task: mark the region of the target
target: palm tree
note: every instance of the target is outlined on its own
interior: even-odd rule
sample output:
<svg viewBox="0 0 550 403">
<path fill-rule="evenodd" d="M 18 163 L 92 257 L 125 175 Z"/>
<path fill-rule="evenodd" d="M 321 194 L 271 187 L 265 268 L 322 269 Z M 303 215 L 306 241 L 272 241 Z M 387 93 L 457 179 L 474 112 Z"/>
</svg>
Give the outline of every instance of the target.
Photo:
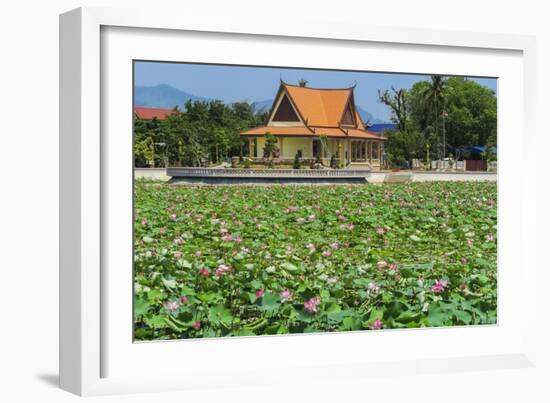
<svg viewBox="0 0 550 403">
<path fill-rule="evenodd" d="M 433 113 L 436 132 L 437 132 L 440 117 L 445 114 L 445 107 L 446 99 L 445 101 L 446 80 L 442 76 L 436 75 L 432 75 L 430 84 L 422 93 L 424 103 L 427 113 Z M 445 155 L 445 140 L 443 137 L 443 158 Z"/>
</svg>

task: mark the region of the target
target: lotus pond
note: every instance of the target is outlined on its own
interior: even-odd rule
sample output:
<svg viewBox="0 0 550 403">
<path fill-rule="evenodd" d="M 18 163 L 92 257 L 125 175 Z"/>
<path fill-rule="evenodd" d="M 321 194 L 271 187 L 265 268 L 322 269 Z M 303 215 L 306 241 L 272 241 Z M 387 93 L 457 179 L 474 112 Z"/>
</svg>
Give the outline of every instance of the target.
<svg viewBox="0 0 550 403">
<path fill-rule="evenodd" d="M 141 179 L 135 181 L 134 266 L 134 336 L 136 341 L 212 337 L 363 330 L 374 331 L 382 329 L 466 325 L 495 324 L 497 317 L 497 223 L 496 182 L 455 182 L 367 185 L 309 186 L 186 186 Z"/>
</svg>

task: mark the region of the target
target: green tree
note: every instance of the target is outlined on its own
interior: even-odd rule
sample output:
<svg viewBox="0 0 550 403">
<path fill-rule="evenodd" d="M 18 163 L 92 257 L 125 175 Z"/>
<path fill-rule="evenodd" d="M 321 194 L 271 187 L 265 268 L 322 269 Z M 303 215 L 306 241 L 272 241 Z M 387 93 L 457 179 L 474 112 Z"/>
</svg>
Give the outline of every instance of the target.
<svg viewBox="0 0 550 403">
<path fill-rule="evenodd" d="M 277 144 L 277 138 L 274 136 L 269 132 L 267 132 L 265 136 L 265 142 L 264 146 L 263 151 L 264 158 L 268 158 L 268 159 L 272 158 L 273 154 L 273 152 Z"/>
<path fill-rule="evenodd" d="M 391 119 L 394 123 L 398 125 L 398 130 L 405 131 L 407 128 L 408 114 L 407 95 L 407 91 L 403 89 L 396 90 L 392 85 L 391 92 L 387 90 L 383 91 L 378 90 L 379 103 L 380 102 L 386 105 L 391 109 L 392 115 Z"/>
<path fill-rule="evenodd" d="M 299 169 L 301 168 L 301 164 L 300 160 L 299 155 L 300 154 L 296 153 L 294 159 L 293 165 L 293 169 Z"/>
<path fill-rule="evenodd" d="M 433 115 L 433 120 L 436 133 L 441 136 L 442 140 L 441 152 L 440 159 L 446 156 L 446 147 L 444 114 L 446 114 L 446 99 L 445 95 L 446 85 L 446 81 L 441 75 L 432 75 L 428 86 L 423 91 L 422 96 L 427 113 Z M 443 118 L 443 123 L 441 123 Z"/>
</svg>

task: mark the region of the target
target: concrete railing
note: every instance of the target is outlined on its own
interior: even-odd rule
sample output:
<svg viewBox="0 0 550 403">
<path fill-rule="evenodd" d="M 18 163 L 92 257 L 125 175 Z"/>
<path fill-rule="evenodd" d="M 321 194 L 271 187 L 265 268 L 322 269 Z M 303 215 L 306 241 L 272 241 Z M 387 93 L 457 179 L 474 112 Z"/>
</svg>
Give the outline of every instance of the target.
<svg viewBox="0 0 550 403">
<path fill-rule="evenodd" d="M 176 177 L 220 177 L 224 178 L 247 177 L 270 178 L 359 178 L 366 178 L 370 176 L 371 171 L 367 169 L 344 169 L 340 170 L 336 169 L 285 169 L 231 168 L 218 169 L 206 168 L 189 168 L 191 167 L 181 168 L 175 167 L 173 168 L 167 168 L 167 176 Z"/>
</svg>

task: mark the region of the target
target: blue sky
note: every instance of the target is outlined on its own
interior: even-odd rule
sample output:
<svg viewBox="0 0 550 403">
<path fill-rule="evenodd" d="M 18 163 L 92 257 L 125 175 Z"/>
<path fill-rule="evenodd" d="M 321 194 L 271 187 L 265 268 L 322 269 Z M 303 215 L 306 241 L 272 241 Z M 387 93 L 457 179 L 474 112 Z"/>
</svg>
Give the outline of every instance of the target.
<svg viewBox="0 0 550 403">
<path fill-rule="evenodd" d="M 389 89 L 393 86 L 397 88 L 409 88 L 417 81 L 430 78 L 424 75 L 317 70 L 282 68 L 273 68 L 238 66 L 177 63 L 153 62 L 135 62 L 135 86 L 152 86 L 160 84 L 166 84 L 196 96 L 220 99 L 226 102 L 232 102 L 246 100 L 250 102 L 255 102 L 273 99 L 278 88 L 280 78 L 289 83 L 294 84 L 301 78 L 308 80 L 308 86 L 323 88 L 338 88 L 347 87 L 356 83 L 355 94 L 356 104 L 381 119 L 388 120 L 390 116 L 390 111 L 386 106 L 378 102 L 378 89 L 382 90 Z M 471 78 L 496 92 L 497 80 L 493 78 Z"/>
</svg>

